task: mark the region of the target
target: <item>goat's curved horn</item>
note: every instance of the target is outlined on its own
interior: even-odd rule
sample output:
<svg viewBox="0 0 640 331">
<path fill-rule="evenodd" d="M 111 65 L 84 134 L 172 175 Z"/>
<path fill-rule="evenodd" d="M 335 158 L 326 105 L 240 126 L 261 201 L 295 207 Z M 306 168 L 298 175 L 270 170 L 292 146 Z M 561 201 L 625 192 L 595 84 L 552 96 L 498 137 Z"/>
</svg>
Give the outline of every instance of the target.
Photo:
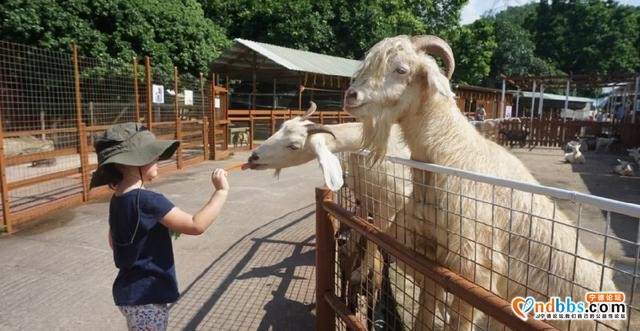
<svg viewBox="0 0 640 331">
<path fill-rule="evenodd" d="M 455 62 L 452 49 L 448 43 L 441 38 L 431 35 L 412 36 L 410 39 L 416 49 L 425 51 L 428 54 L 438 56 L 443 60 L 445 67 L 445 73 L 450 80 L 455 68 Z"/>
<path fill-rule="evenodd" d="M 310 102 L 310 106 L 308 109 L 302 117 L 303 119 L 307 119 L 309 117 L 316 111 L 317 107 L 317 105 L 312 101 Z"/>
<path fill-rule="evenodd" d="M 333 132 L 325 126 L 321 124 L 313 123 L 315 124 L 311 124 L 307 125 L 307 132 L 309 136 L 313 134 L 320 133 L 326 133 L 331 135 L 335 138 L 336 138 Z"/>
</svg>

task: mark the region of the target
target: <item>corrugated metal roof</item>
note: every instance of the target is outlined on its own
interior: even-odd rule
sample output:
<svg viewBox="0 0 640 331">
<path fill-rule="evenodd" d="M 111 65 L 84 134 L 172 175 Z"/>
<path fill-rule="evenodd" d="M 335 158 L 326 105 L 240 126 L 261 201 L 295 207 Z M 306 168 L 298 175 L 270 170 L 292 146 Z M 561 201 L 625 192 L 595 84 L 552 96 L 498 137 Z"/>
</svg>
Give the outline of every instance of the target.
<svg viewBox="0 0 640 331">
<path fill-rule="evenodd" d="M 305 72 L 331 76 L 350 77 L 353 75 L 360 65 L 361 61 L 354 60 L 294 49 L 237 38 L 235 38 L 236 44 L 224 51 L 219 58 L 214 61 L 213 66 L 235 66 L 240 68 L 247 69 L 247 62 L 237 61 L 237 54 L 243 51 L 239 48 L 248 48 L 263 56 L 278 66 L 261 62 L 257 69 L 275 69 L 279 66 L 291 71 Z"/>
<path fill-rule="evenodd" d="M 548 93 L 544 93 L 544 100 L 564 101 L 566 97 L 563 95 L 554 94 Z M 592 103 L 596 100 L 595 99 L 583 97 L 579 97 L 569 96 L 568 99 L 569 102 L 575 102 Z M 532 93 L 530 92 L 524 91 L 520 91 L 521 95 L 525 98 L 531 98 Z M 534 98 L 539 98 L 539 92 L 535 92 Z"/>
</svg>

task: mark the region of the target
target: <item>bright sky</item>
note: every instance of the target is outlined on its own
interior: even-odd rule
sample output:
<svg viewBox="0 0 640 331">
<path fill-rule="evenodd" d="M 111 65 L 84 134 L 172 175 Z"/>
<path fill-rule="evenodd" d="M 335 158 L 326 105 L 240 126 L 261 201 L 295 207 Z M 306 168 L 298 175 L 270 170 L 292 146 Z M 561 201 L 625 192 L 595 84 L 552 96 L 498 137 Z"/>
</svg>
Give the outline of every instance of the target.
<svg viewBox="0 0 640 331">
<path fill-rule="evenodd" d="M 463 8 L 461 16 L 461 23 L 464 25 L 471 23 L 480 17 L 484 13 L 490 10 L 501 11 L 510 6 L 517 6 L 538 0 L 470 0 L 467 5 Z M 629 5 L 640 6 L 640 0 L 618 0 L 619 3 Z"/>
</svg>

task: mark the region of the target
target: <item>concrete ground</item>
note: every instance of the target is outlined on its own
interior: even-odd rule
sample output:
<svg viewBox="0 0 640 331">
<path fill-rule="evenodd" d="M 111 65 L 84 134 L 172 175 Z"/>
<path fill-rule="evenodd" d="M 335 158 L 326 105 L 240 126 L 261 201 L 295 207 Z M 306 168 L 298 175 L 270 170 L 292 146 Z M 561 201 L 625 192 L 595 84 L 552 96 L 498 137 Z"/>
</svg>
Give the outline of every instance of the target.
<svg viewBox="0 0 640 331">
<path fill-rule="evenodd" d="M 314 162 L 299 168 L 282 172 L 279 179 L 272 178 L 272 171 L 233 171 L 229 176 L 231 191 L 223 212 L 203 236 L 182 236 L 174 242 L 177 272 L 182 298 L 171 308 L 170 329 L 245 330 L 255 329 L 298 330 L 312 327 L 315 280 L 314 269 L 314 248 L 315 216 L 314 187 L 322 184 L 320 171 Z M 55 213 L 42 219 L 42 225 L 0 239 L 0 330 L 121 330 L 126 328 L 123 317 L 113 304 L 111 286 L 116 273 L 107 239 L 108 224 L 107 219 L 108 201 L 104 200 Z M 209 174 L 214 169 L 247 159 L 249 153 L 243 152 L 226 161 L 208 162 L 161 177 L 150 185 L 150 189 L 163 193 L 178 206 L 189 212 L 196 212 L 213 192 Z"/>
<path fill-rule="evenodd" d="M 171 308 L 170 329 L 202 330 L 296 330 L 313 328 L 314 315 L 314 187 L 321 185 L 321 174 L 315 162 L 291 170 L 284 170 L 278 180 L 269 172 L 234 171 L 230 174 L 231 192 L 221 216 L 203 236 L 182 236 L 174 242 L 178 277 L 182 298 Z M 0 330 L 121 330 L 125 328 L 124 319 L 112 303 L 111 284 L 116 274 L 107 240 L 107 203 L 106 199 L 55 213 L 42 219 L 42 225 L 0 239 Z M 596 154 L 588 151 L 586 165 L 562 164 L 562 151 L 557 148 L 537 148 L 532 150 L 514 149 L 513 153 L 523 160 L 542 184 L 618 199 L 640 204 L 640 177 L 620 178 L 609 172 L 619 155 L 611 153 Z M 249 152 L 239 152 L 230 160 L 204 163 L 162 177 L 150 185 L 150 189 L 161 192 L 184 210 L 195 212 L 212 192 L 209 176 L 212 169 L 245 160 Z M 618 236 L 635 240 L 638 224 L 613 216 L 611 230 Z M 584 222 L 600 229 L 606 222 L 602 212 L 583 212 Z M 611 247 L 623 260 L 630 257 L 632 248 L 617 244 Z M 560 208 L 571 215 L 573 208 L 570 204 L 560 204 Z"/>
</svg>

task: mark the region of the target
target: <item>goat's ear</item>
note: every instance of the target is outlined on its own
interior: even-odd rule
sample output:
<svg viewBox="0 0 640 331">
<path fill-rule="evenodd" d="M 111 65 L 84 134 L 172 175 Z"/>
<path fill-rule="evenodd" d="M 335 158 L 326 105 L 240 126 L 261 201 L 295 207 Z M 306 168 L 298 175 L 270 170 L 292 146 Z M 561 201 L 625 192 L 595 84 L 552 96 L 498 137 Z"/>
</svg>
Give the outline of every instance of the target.
<svg viewBox="0 0 640 331">
<path fill-rule="evenodd" d="M 308 139 L 313 151 L 316 155 L 323 173 L 326 186 L 333 191 L 337 191 L 343 186 L 343 174 L 339 159 L 330 151 L 326 145 L 325 140 L 320 135 L 313 135 Z"/>
</svg>

